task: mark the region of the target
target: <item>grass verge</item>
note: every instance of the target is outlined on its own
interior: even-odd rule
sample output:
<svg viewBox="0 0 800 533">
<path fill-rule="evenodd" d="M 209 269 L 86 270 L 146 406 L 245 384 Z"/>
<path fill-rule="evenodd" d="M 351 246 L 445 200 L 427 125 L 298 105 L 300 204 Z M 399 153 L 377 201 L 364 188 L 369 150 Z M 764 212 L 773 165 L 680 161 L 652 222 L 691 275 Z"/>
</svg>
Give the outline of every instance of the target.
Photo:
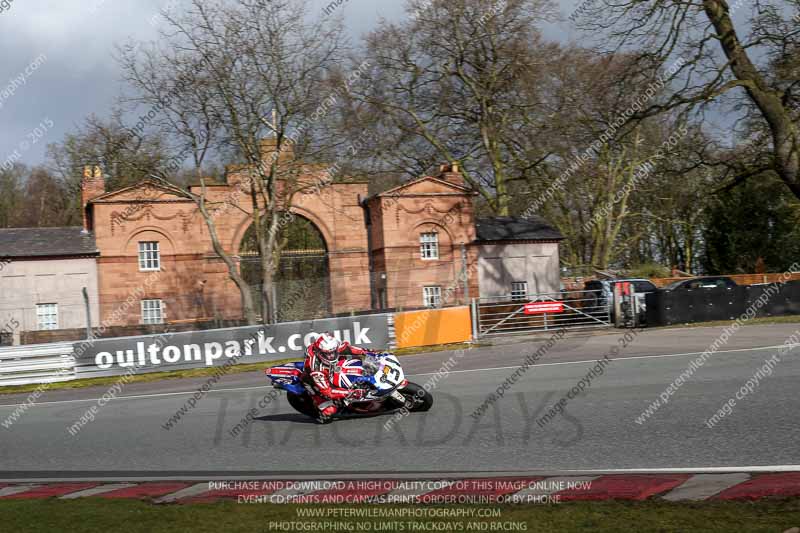
<svg viewBox="0 0 800 533">
<path fill-rule="evenodd" d="M 0 502 L 0 514 L 3 518 L 3 530 L 24 533 L 50 533 L 54 531 L 69 531 L 73 533 L 137 533 L 168 532 L 219 533 L 293 531 L 322 531 L 334 533 L 357 531 L 440 531 L 499 531 L 562 532 L 582 531 L 607 532 L 633 531 L 640 532 L 782 532 L 800 524 L 800 500 L 764 500 L 757 502 L 711 502 L 683 504 L 656 501 L 638 502 L 583 502 L 552 505 L 419 507 L 401 506 L 325 507 L 259 504 L 239 505 L 233 502 L 189 505 L 157 505 L 136 501 L 90 499 L 67 501 L 51 500 Z M 365 510 L 375 513 L 408 509 L 416 513 L 428 513 L 418 516 L 372 517 L 345 515 L 346 509 Z M 312 509 L 335 510 L 320 518 L 307 518 L 299 515 L 298 509 Z M 474 514 L 460 517 L 436 515 L 458 509 Z M 477 516 L 495 510 L 499 510 L 501 516 Z"/>
</svg>

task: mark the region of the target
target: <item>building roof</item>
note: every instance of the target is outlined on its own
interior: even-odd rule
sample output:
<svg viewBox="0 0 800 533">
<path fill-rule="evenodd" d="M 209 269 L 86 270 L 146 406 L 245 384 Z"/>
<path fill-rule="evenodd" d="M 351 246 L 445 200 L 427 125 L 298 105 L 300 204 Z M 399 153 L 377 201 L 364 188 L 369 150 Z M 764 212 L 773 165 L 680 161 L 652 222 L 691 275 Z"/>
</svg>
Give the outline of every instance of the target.
<svg viewBox="0 0 800 533">
<path fill-rule="evenodd" d="M 76 227 L 38 228 L 24 228 L 0 229 L 0 257 L 22 258 L 33 257 L 50 257 L 98 255 L 94 234 L 90 232 L 85 232 L 81 226 Z"/>
<path fill-rule="evenodd" d="M 138 183 L 116 190 L 106 192 L 101 195 L 92 198 L 87 202 L 90 204 L 95 203 L 119 201 L 118 197 L 122 197 L 122 202 L 141 201 L 153 202 L 162 201 L 177 201 L 190 202 L 191 200 L 187 198 L 183 198 L 176 194 L 176 190 L 171 188 L 167 185 L 149 178 L 147 178 Z M 158 192 L 169 194 L 176 197 L 173 199 L 163 200 L 155 196 Z M 136 198 L 126 197 L 127 194 L 136 191 L 141 191 L 147 193 Z"/>
<path fill-rule="evenodd" d="M 476 194 L 469 188 L 465 186 L 433 176 L 424 176 L 405 182 L 373 196 L 376 197 L 382 197 L 393 196 L 405 189 L 410 188 L 419 183 L 427 181 L 437 183 L 447 188 L 453 189 L 457 193 Z"/>
<path fill-rule="evenodd" d="M 534 216 L 528 218 L 514 217 L 499 217 L 479 219 L 476 222 L 477 241 L 509 241 L 532 240 L 563 240 L 564 238 L 560 231 L 552 226 L 540 217 Z"/>
</svg>

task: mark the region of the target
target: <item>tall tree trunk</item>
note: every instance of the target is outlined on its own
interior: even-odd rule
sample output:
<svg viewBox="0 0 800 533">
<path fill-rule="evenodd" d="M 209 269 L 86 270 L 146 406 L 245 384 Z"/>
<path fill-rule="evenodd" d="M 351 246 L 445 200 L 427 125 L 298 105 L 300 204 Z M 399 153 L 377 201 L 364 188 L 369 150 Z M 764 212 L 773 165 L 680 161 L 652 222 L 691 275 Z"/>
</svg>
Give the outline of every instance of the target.
<svg viewBox="0 0 800 533">
<path fill-rule="evenodd" d="M 262 304 L 262 319 L 265 324 L 271 324 L 276 322 L 276 303 L 274 299 L 275 270 L 272 264 L 272 260 L 268 260 L 262 264 L 262 277 L 263 281 L 261 294 Z"/>
<path fill-rule="evenodd" d="M 242 302 L 242 313 L 248 325 L 256 325 L 258 321 L 256 313 L 250 285 L 242 277 L 237 264 L 231 259 L 222 246 L 219 239 L 213 219 L 208 212 L 202 203 L 199 208 L 208 228 L 212 243 L 213 249 L 225 264 L 230 278 L 235 284 L 239 290 Z"/>
<path fill-rule="evenodd" d="M 783 103 L 779 92 L 770 88 L 742 45 L 731 18 L 727 4 L 724 0 L 703 0 L 703 6 L 707 17 L 714 27 L 723 51 L 730 63 L 730 69 L 751 100 L 759 110 L 770 128 L 775 149 L 774 156 L 774 170 L 791 190 L 796 197 L 800 199 L 800 143 L 797 130 L 789 110 Z"/>
<path fill-rule="evenodd" d="M 510 216 L 510 198 L 507 186 L 501 170 L 501 174 L 495 174 L 496 179 L 495 184 L 497 197 L 496 200 L 497 204 L 496 213 L 499 216 Z"/>
</svg>

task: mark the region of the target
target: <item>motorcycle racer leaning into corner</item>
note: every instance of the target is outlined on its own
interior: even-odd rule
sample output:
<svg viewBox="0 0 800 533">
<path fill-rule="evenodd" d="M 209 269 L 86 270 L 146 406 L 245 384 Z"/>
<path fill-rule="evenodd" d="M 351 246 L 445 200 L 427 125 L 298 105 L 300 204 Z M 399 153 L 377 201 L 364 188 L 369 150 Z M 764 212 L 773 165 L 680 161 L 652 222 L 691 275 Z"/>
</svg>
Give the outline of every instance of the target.
<svg viewBox="0 0 800 533">
<path fill-rule="evenodd" d="M 342 342 L 328 332 L 319 336 L 316 341 L 308 347 L 303 369 L 303 381 L 307 382 L 315 392 L 311 396 L 321 418 L 328 418 L 334 415 L 338 410 L 338 402 L 345 400 L 358 400 L 364 396 L 365 391 L 361 389 L 339 388 L 339 376 L 340 364 L 355 356 L 364 356 L 368 351 L 352 345 L 348 342 Z"/>
</svg>

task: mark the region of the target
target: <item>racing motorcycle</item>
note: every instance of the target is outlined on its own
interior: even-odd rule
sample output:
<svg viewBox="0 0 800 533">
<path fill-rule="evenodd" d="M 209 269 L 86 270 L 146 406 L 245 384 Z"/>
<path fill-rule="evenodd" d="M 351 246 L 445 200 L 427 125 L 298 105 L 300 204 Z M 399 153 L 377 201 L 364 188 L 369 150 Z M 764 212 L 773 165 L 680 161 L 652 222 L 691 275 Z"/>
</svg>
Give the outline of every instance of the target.
<svg viewBox="0 0 800 533">
<path fill-rule="evenodd" d="M 352 389 L 360 388 L 366 391 L 362 398 L 340 400 L 340 408 L 335 417 L 363 416 L 394 412 L 403 409 L 412 412 L 428 411 L 433 405 L 433 396 L 422 387 L 406 380 L 401 364 L 392 353 L 367 352 L 363 359 L 349 359 L 337 365 L 331 379 L 336 387 Z M 329 417 L 322 417 L 313 402 L 311 394 L 315 393 L 311 381 L 303 379 L 304 362 L 300 361 L 266 369 L 265 372 L 272 381 L 274 387 L 286 391 L 289 404 L 297 411 L 322 423 L 329 423 L 333 419 Z"/>
</svg>

